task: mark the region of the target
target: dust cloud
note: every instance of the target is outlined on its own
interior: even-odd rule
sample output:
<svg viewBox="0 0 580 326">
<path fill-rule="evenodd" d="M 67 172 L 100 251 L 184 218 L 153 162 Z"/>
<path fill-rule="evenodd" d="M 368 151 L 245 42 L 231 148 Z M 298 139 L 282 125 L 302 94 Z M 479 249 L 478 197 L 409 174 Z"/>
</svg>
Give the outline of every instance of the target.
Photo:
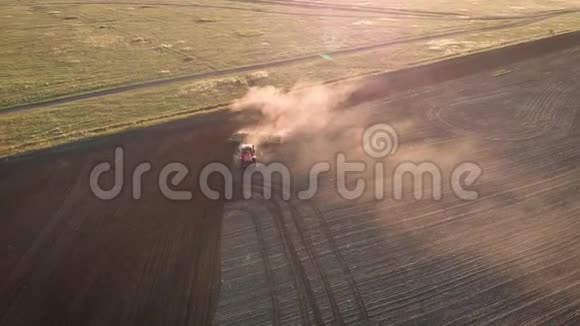
<svg viewBox="0 0 580 326">
<path fill-rule="evenodd" d="M 301 168 L 320 161 L 334 161 L 338 153 L 346 154 L 349 159 L 366 161 L 371 158 L 363 152 L 363 134 L 366 128 L 374 124 L 381 123 L 389 124 L 402 136 L 415 134 L 414 122 L 401 105 L 371 98 L 365 101 L 360 94 L 367 94 L 368 89 L 379 86 L 359 81 L 351 81 L 335 84 L 297 84 L 288 90 L 270 86 L 250 88 L 245 96 L 233 102 L 231 109 L 240 112 L 258 112 L 259 118 L 251 125 L 236 132 L 244 135 L 244 142 L 256 144 L 262 151 L 260 155 L 262 163 L 277 159 L 277 153 L 272 153 L 268 144 L 282 142 L 287 155 L 289 150 L 293 155 L 293 163 Z M 407 155 L 406 159 L 418 158 Z"/>
<path fill-rule="evenodd" d="M 298 84 L 288 90 L 281 89 L 271 86 L 251 88 L 243 98 L 236 100 L 231 108 L 236 111 L 241 111 L 249 109 L 258 110 L 261 114 L 260 122 L 250 128 L 240 131 L 248 134 L 248 141 L 259 144 L 275 137 L 287 138 L 300 134 L 314 134 L 331 131 L 334 127 L 331 123 L 337 123 L 336 111 L 346 101 L 357 88 L 357 85 L 316 85 L 307 87 L 303 84 Z"/>
</svg>

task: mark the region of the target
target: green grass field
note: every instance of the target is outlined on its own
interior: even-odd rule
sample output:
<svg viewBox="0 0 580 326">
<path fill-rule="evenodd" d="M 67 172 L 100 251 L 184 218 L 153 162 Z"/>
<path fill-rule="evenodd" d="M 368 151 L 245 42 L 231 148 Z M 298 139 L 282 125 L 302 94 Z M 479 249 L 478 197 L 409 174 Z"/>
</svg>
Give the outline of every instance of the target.
<svg viewBox="0 0 580 326">
<path fill-rule="evenodd" d="M 580 25 L 580 14 L 568 13 L 552 17 L 537 17 L 553 11 L 574 8 L 574 1 L 511 1 L 509 6 L 471 1 L 374 1 L 371 5 L 353 1 L 269 1 L 197 1 L 174 1 L 161 4 L 144 1 L 127 1 L 114 3 L 91 1 L 65 1 L 55 2 L 9 1 L 0 6 L 0 109 L 153 80 L 218 71 L 305 56 L 332 54 L 337 51 L 432 35 L 432 39 L 410 42 L 289 64 L 197 81 L 176 83 L 28 111 L 0 114 L 0 156 L 6 156 L 86 138 L 187 116 L 203 108 L 226 103 L 240 96 L 252 85 L 274 85 L 288 88 L 298 81 L 325 81 L 397 69 L 414 64 L 578 29 Z M 466 33 L 450 36 L 437 36 L 451 31 Z"/>
</svg>

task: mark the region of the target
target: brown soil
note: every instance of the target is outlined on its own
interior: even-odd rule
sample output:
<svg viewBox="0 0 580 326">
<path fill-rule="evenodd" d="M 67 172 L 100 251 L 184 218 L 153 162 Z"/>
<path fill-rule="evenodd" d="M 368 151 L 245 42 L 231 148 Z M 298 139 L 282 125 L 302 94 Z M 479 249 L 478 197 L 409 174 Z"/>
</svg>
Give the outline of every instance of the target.
<svg viewBox="0 0 580 326">
<path fill-rule="evenodd" d="M 370 115 L 375 122 L 386 122 L 398 128 L 401 141 L 400 151 L 386 162 L 387 169 L 402 160 L 431 160 L 441 165 L 445 176 L 455 163 L 467 160 L 477 162 L 485 172 L 477 184 L 480 200 L 464 203 L 446 191 L 443 200 L 374 201 L 367 196 L 353 203 L 336 197 L 331 177 L 322 178 L 320 193 L 311 201 L 262 200 L 259 196 L 247 201 L 212 201 L 204 198 L 196 187 L 196 175 L 206 162 L 220 161 L 229 165 L 234 148 L 226 139 L 244 123 L 234 113 L 218 112 L 199 118 L 127 134 L 5 162 L 0 167 L 1 212 L 0 243 L 0 325 L 205 325 L 213 322 L 220 325 L 311 324 L 514 324 L 577 324 L 580 320 L 580 246 L 578 242 L 580 132 L 577 107 L 580 48 L 576 48 L 503 67 L 501 76 L 489 70 L 439 84 L 406 90 L 353 108 Z M 302 135 L 271 149 L 275 158 L 293 169 L 299 187 L 308 162 L 332 158 L 337 151 L 346 151 L 351 159 L 366 159 L 359 151 L 352 151 L 350 133 Z M 119 198 L 101 202 L 89 190 L 89 172 L 100 161 L 111 160 L 116 145 L 124 146 L 126 172 L 142 161 L 150 161 L 154 169 L 145 175 L 142 200 L 131 199 L 131 175 L 125 173 L 125 188 Z M 167 162 L 183 162 L 192 172 L 180 187 L 194 190 L 194 200 L 179 203 L 165 199 L 157 188 L 158 171 Z M 313 150 L 323 143 L 326 152 Z"/>
</svg>

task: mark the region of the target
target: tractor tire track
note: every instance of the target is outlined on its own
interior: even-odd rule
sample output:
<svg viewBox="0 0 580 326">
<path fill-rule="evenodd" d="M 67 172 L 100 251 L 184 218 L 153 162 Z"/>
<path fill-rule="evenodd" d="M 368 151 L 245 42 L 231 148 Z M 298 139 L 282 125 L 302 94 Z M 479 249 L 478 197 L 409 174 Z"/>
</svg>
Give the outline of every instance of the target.
<svg viewBox="0 0 580 326">
<path fill-rule="evenodd" d="M 286 226 L 284 215 L 279 203 L 274 200 L 266 200 L 267 206 L 271 213 L 274 223 L 283 242 L 283 246 L 285 249 L 289 263 L 294 274 L 297 279 L 296 281 L 302 285 L 301 287 L 309 306 L 312 310 L 315 325 L 320 326 L 325 325 L 313 290 L 307 275 L 301 262 L 295 247 L 292 241 L 291 236 Z M 306 322 L 307 325 L 311 324 L 308 312 L 308 306 L 305 306 Z M 304 305 L 306 302 L 302 301 Z"/>
<path fill-rule="evenodd" d="M 304 222 L 302 215 L 294 204 L 290 201 L 285 201 L 279 196 L 281 192 L 281 187 L 276 184 L 272 184 L 272 190 L 277 192 L 277 205 L 281 207 L 280 202 L 286 202 L 298 234 L 306 250 L 310 260 L 313 263 L 319 278 L 323 286 L 323 289 L 328 300 L 333 316 L 333 324 L 343 325 L 345 323 L 341 316 L 340 310 L 334 297 L 331 284 L 320 262 L 314 245 L 311 240 Z M 345 262 L 331 234 L 328 225 L 320 212 L 312 203 L 308 203 L 308 207 L 312 209 L 319 220 L 319 224 L 328 240 L 331 248 L 331 251 L 334 255 L 347 279 L 351 291 L 352 291 L 360 313 L 361 317 L 360 321 L 364 323 L 368 323 L 368 317 L 365 306 L 357 286 L 348 267 Z"/>
<path fill-rule="evenodd" d="M 246 212 L 250 215 L 254 224 L 259 244 L 260 253 L 264 267 L 264 271 L 266 276 L 266 280 L 268 284 L 271 302 L 272 302 L 272 321 L 274 325 L 280 325 L 280 314 L 279 303 L 277 298 L 276 289 L 273 276 L 273 270 L 271 266 L 269 257 L 266 246 L 264 233 L 258 217 L 256 214 L 248 209 Z"/>
<path fill-rule="evenodd" d="M 258 242 L 258 248 L 264 269 L 264 274 L 265 276 L 272 308 L 272 323 L 275 325 L 281 325 L 280 312 L 280 306 L 273 274 L 273 269 L 270 260 L 265 239 L 265 234 L 257 214 L 248 207 L 243 208 L 237 208 L 227 211 L 233 213 L 238 212 L 246 215 L 250 217 L 254 226 Z"/>
<path fill-rule="evenodd" d="M 314 320 L 314 324 L 318 326 L 324 325 L 324 322 L 316 301 L 316 297 L 308 279 L 308 277 L 301 262 L 297 252 L 284 221 L 284 216 L 279 207 L 274 203 L 269 201 L 269 203 L 274 205 L 274 207 L 270 206 L 273 219 L 279 234 L 282 240 L 289 258 L 289 262 L 292 267 L 294 274 L 297 278 L 297 282 L 301 284 L 302 291 L 308 302 L 308 306 L 305 307 L 306 323 L 308 326 L 310 323 L 310 318 L 308 312 L 311 308 Z"/>
<path fill-rule="evenodd" d="M 331 285 L 321 264 L 315 249 L 303 223 L 303 218 L 298 211 L 292 204 L 290 201 L 288 205 L 291 216 L 300 238 L 305 247 L 310 260 L 313 263 L 318 276 L 322 283 L 324 291 L 330 305 L 333 318 L 333 325 L 344 325 L 338 305 L 334 297 Z"/>
<path fill-rule="evenodd" d="M 319 224 L 325 235 L 332 252 L 336 258 L 344 276 L 352 292 L 361 316 L 360 321 L 367 324 L 369 319 L 365 304 L 355 280 L 342 254 L 335 241 L 330 228 L 322 212 L 312 203 L 308 203 L 309 206 L 315 214 L 319 221 Z"/>
<path fill-rule="evenodd" d="M 290 241 L 291 240 L 283 221 L 283 213 L 276 207 L 272 207 L 271 200 L 262 197 L 264 188 L 263 187 L 252 184 L 252 194 L 257 196 L 264 203 L 272 218 L 272 223 L 277 232 L 282 244 L 283 254 L 290 267 L 292 281 L 297 292 L 298 305 L 301 321 L 301 325 L 311 325 L 308 310 L 309 312 L 307 301 L 309 301 L 310 305 L 315 309 L 315 300 L 312 291 L 309 286 L 309 282 L 303 270 L 299 271 L 302 267 L 300 261 L 297 256 L 295 249 Z M 314 300 L 314 305 L 312 304 Z"/>
</svg>

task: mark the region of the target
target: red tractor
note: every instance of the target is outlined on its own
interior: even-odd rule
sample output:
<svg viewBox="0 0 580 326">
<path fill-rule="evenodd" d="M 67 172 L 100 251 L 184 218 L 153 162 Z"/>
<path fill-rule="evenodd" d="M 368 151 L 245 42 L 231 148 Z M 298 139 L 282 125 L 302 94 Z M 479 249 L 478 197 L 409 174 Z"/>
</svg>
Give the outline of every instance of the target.
<svg viewBox="0 0 580 326">
<path fill-rule="evenodd" d="M 242 168 L 246 168 L 250 165 L 254 163 L 256 163 L 256 153 L 255 146 L 252 144 L 241 144 L 239 147 L 239 153 L 240 165 Z"/>
</svg>

